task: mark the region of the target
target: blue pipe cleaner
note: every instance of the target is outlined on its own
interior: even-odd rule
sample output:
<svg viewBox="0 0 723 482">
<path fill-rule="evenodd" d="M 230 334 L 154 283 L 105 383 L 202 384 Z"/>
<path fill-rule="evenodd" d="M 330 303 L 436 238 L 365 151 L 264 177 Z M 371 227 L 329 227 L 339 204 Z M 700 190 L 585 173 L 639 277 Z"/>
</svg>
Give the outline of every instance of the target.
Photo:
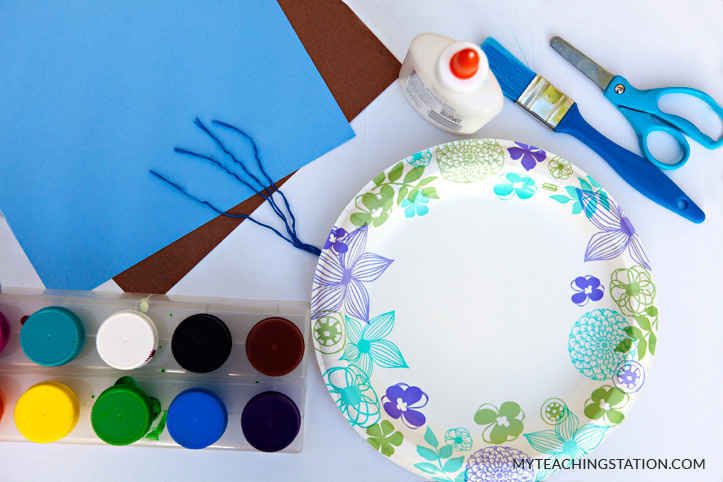
<svg viewBox="0 0 723 482">
<path fill-rule="evenodd" d="M 257 164 L 260 170 L 264 175 L 269 185 L 281 195 L 292 221 L 292 229 L 295 233 L 296 220 L 294 215 L 290 208 L 290 205 L 286 197 L 276 186 L 272 179 L 268 175 L 264 169 L 261 161 L 255 141 L 247 134 L 234 126 L 220 121 L 214 120 L 212 124 L 227 128 L 232 130 L 244 137 L 250 142 L 254 152 L 254 156 L 257 162 Z"/>
<path fill-rule="evenodd" d="M 265 170 L 256 143 L 252 137 L 240 129 L 227 123 L 215 120 L 211 121 L 213 125 L 229 129 L 245 138 L 250 142 L 258 168 L 268 182 L 266 186 L 257 177 L 248 170 L 246 164 L 240 160 L 204 125 L 200 119 L 196 118 L 193 123 L 210 137 L 216 144 L 234 163 L 240 167 L 244 174 L 254 181 L 260 187 L 256 187 L 225 166 L 218 160 L 212 156 L 197 153 L 184 148 L 175 147 L 173 152 L 209 162 L 237 181 L 263 197 L 269 204 L 274 212 L 284 223 L 288 237 L 269 225 L 260 222 L 250 216 L 243 214 L 230 214 L 223 211 L 208 201 L 196 196 L 180 185 L 154 170 L 148 171 L 154 176 L 172 187 L 188 198 L 211 209 L 218 214 L 233 218 L 243 218 L 272 231 L 278 236 L 298 249 L 320 256 L 321 251 L 318 247 L 304 243 L 299 239 L 296 230 L 296 220 L 287 197 L 275 184 Z M 285 207 L 291 219 L 291 226 L 284 213 L 272 198 L 276 192 L 281 196 Z M 268 195 L 263 193 L 268 191 Z"/>
</svg>

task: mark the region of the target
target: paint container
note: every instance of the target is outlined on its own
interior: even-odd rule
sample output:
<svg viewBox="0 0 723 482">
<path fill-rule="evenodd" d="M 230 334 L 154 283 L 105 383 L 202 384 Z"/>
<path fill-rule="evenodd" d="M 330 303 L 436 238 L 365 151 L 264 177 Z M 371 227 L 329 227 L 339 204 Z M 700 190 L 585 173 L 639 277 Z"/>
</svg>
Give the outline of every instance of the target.
<svg viewBox="0 0 723 482">
<path fill-rule="evenodd" d="M 226 324 L 216 316 L 201 313 L 189 316 L 178 325 L 174 331 L 171 342 L 171 348 L 173 356 L 180 366 L 189 372 L 200 373 L 209 373 L 221 367 L 226 361 L 231 353 L 232 343 L 232 336 Z"/>
<path fill-rule="evenodd" d="M 266 452 L 276 452 L 282 450 L 294 441 L 300 430 L 301 419 L 299 410 L 295 403 L 287 396 L 281 393 L 273 391 L 268 391 L 255 396 L 247 403 L 242 413 L 241 424 L 244 436 L 249 444 L 258 450 Z"/>
<path fill-rule="evenodd" d="M 46 366 L 58 366 L 66 364 L 73 360 L 80 354 L 85 342 L 85 332 L 84 325 L 74 312 L 66 308 L 58 306 L 50 306 L 35 312 L 26 320 L 21 329 L 20 336 L 20 343 L 23 351 L 30 360 L 39 365 Z"/>
<path fill-rule="evenodd" d="M 159 400 L 149 396 L 142 390 L 138 386 L 133 378 L 126 376 L 117 380 L 115 384 L 107 389 L 98 397 L 93 406 L 91 414 L 91 424 L 94 431 L 99 438 L 108 444 L 120 446 L 131 444 L 141 439 L 149 432 L 152 422 L 159 416 L 161 407 Z"/>
<path fill-rule="evenodd" d="M 5 416 L 0 423 L 0 442 L 27 442 L 28 438 L 44 442 L 59 438 L 72 429 L 61 441 L 65 444 L 176 448 L 185 447 L 209 450 L 258 451 L 249 441 L 268 451 L 299 454 L 303 445 L 303 433 L 297 430 L 304 418 L 307 386 L 306 339 L 310 326 L 309 302 L 248 300 L 171 296 L 159 296 L 46 290 L 41 293 L 4 288 L 0 295 L 0 311 L 13 323 L 24 318 L 33 322 L 28 315 L 43 307 L 66 307 L 76 313 L 83 323 L 89 346 L 71 364 L 50 368 L 33 365 L 19 346 L 20 327 L 0 356 L 1 369 L 0 388 L 4 393 Z M 148 337 L 155 333 L 145 320 L 138 320 L 138 311 L 152 320 L 158 331 L 158 349 L 150 362 L 130 372 L 120 372 L 105 362 L 115 348 L 105 349 L 105 331 L 118 314 L 129 311 Z M 50 379 L 61 382 L 74 391 L 74 396 L 52 384 L 53 396 L 62 399 L 65 406 L 71 406 L 75 395 L 81 408 L 73 429 L 74 409 L 66 410 L 50 434 L 25 428 L 38 402 L 28 403 L 34 384 Z M 257 394 L 270 391 L 282 393 L 281 403 L 290 415 L 285 422 L 277 422 L 267 414 L 261 414 L 261 421 L 267 419 L 277 438 L 264 441 L 264 434 L 254 436 L 254 409 L 266 405 L 254 400 L 246 410 L 246 437 L 240 425 L 247 402 Z M 252 332 L 248 345 L 251 358 L 261 370 L 270 363 L 255 355 L 253 347 L 266 345 L 274 366 L 264 371 L 275 375 L 292 370 L 284 376 L 265 376 L 252 366 L 247 357 L 246 337 Z M 268 337 L 265 329 L 276 327 L 288 330 L 292 348 L 284 348 L 277 335 L 270 336 L 272 347 L 258 341 Z M 210 353 L 179 349 L 193 354 L 186 358 L 177 347 L 185 338 L 199 347 L 211 347 Z M 18 409 L 17 424 L 13 422 L 13 411 L 24 391 L 28 391 Z M 153 348 L 148 346 L 139 358 L 145 362 Z M 281 354 L 293 352 L 292 361 L 282 359 Z M 122 375 L 132 375 L 140 389 L 128 378 Z M 122 364 L 125 369 L 141 362 Z"/>
<path fill-rule="evenodd" d="M 4 314 L 0 310 L 0 354 L 7 345 L 10 337 L 10 326 Z"/>
<path fill-rule="evenodd" d="M 276 377 L 285 375 L 293 371 L 303 359 L 305 347 L 303 335 L 297 326 L 288 320 L 280 317 L 271 317 L 258 322 L 248 333 L 246 341 L 246 351 L 247 357 L 252 366 L 262 374 Z"/>
<path fill-rule="evenodd" d="M 78 422 L 80 410 L 78 398 L 74 392 L 67 386 L 61 383 L 52 381 L 46 381 L 34 385 L 25 392 L 16 403 L 14 416 L 17 429 L 28 440 L 39 443 L 48 443 L 60 440 L 72 432 Z"/>
<path fill-rule="evenodd" d="M 228 415 L 226 407 L 222 400 L 212 391 L 202 388 L 191 388 L 182 392 L 174 398 L 168 410 L 167 421 L 168 432 L 175 442 L 188 449 L 203 449 L 217 442 L 223 435 L 226 430 L 228 421 Z"/>
<path fill-rule="evenodd" d="M 131 370 L 139 368 L 147 364 L 155 354 L 158 348 L 158 334 L 155 324 L 146 314 L 133 310 L 124 310 L 113 314 L 106 319 L 99 328 L 96 338 L 96 346 L 99 356 L 107 365 L 120 370 Z"/>
</svg>

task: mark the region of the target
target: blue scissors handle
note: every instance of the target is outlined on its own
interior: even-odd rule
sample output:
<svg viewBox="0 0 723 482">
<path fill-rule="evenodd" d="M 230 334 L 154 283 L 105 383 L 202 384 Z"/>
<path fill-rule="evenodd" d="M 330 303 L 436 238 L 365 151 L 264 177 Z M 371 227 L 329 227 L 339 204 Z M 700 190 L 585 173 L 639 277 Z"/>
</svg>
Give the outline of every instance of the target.
<svg viewBox="0 0 723 482">
<path fill-rule="evenodd" d="M 682 166 L 687 160 L 690 149 L 680 132 L 684 134 L 707 148 L 712 149 L 723 146 L 723 134 L 719 139 L 715 140 L 705 134 L 689 120 L 679 116 L 662 112 L 657 105 L 661 97 L 668 94 L 683 94 L 695 97 L 703 101 L 723 120 L 723 107 L 717 104 L 714 99 L 707 94 L 696 89 L 681 87 L 675 87 L 644 90 L 635 89 L 623 76 L 614 76 L 604 91 L 605 97 L 612 103 L 617 106 L 630 122 L 638 135 L 643 153 L 647 159 L 663 169 L 670 169 Z M 673 136 L 683 149 L 683 158 L 674 164 L 668 164 L 662 163 L 650 155 L 646 141 L 648 134 L 657 131 L 664 132 Z M 648 115 L 631 115 L 629 111 L 637 111 Z M 656 120 L 664 122 L 657 124 Z"/>
<path fill-rule="evenodd" d="M 678 129 L 670 125 L 655 122 L 655 117 L 647 113 L 622 107 L 617 107 L 626 118 L 638 135 L 641 152 L 646 159 L 657 167 L 664 170 L 670 170 L 682 167 L 687 161 L 690 155 L 690 146 L 688 142 Z M 678 144 L 682 151 L 682 155 L 679 160 L 672 162 L 663 162 L 657 159 L 649 150 L 647 137 L 654 132 L 661 132 L 671 136 Z"/>
</svg>

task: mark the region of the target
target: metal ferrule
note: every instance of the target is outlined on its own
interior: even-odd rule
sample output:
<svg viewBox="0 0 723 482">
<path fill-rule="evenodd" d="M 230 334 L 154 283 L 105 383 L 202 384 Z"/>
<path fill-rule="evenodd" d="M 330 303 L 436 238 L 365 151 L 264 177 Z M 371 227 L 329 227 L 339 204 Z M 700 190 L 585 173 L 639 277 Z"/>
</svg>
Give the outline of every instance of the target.
<svg viewBox="0 0 723 482">
<path fill-rule="evenodd" d="M 553 130 L 558 124 L 574 103 L 574 101 L 541 76 L 537 75 L 518 99 L 517 103 Z"/>
</svg>

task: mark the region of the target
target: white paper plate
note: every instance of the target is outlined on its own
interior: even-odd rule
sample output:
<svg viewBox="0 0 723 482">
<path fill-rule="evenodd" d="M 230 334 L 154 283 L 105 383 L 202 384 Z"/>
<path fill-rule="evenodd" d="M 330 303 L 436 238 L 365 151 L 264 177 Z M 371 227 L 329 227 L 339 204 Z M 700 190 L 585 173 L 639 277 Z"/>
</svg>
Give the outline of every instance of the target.
<svg viewBox="0 0 723 482">
<path fill-rule="evenodd" d="M 649 264 L 633 225 L 598 183 L 565 160 L 530 146 L 506 140 L 459 140 L 414 154 L 379 175 L 361 191 L 338 218 L 319 260 L 312 291 L 312 330 L 323 379 L 342 414 L 372 448 L 410 470 L 438 481 L 537 481 L 595 449 L 624 419 L 645 379 L 657 342 L 657 311 Z"/>
</svg>

